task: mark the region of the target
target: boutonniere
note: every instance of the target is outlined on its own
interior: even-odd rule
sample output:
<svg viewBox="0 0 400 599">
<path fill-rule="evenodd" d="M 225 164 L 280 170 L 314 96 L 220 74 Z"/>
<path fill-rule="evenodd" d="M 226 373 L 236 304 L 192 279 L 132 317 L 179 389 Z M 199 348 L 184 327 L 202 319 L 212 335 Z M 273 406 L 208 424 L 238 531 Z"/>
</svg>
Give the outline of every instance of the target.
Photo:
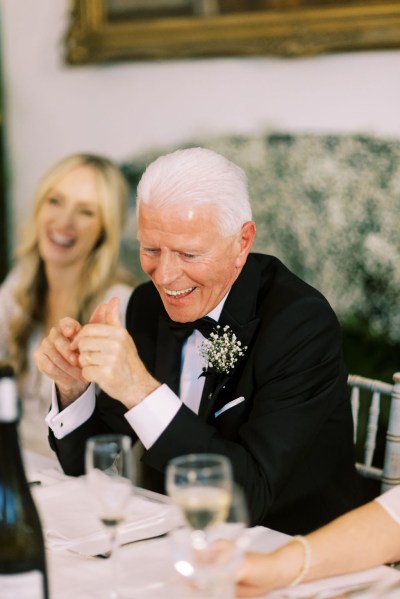
<svg viewBox="0 0 400 599">
<path fill-rule="evenodd" d="M 242 346 L 242 343 L 228 325 L 223 326 L 217 325 L 214 330 L 210 335 L 209 338 L 202 342 L 200 349 L 200 355 L 204 360 L 205 364 L 203 370 L 206 371 L 209 367 L 219 374 L 229 374 L 234 367 L 240 357 L 244 355 L 245 351 L 247 350 L 247 346 Z"/>
</svg>

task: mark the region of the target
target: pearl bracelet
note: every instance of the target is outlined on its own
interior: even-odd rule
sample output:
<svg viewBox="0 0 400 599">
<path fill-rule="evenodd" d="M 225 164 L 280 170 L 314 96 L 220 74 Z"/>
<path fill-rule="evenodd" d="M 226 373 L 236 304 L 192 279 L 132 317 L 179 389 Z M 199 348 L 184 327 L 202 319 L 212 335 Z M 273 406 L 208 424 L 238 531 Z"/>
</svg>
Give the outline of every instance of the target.
<svg viewBox="0 0 400 599">
<path fill-rule="evenodd" d="M 303 580 L 307 573 L 310 567 L 311 561 L 311 547 L 309 541 L 305 537 L 300 535 L 295 535 L 292 540 L 300 543 L 304 550 L 304 556 L 302 565 L 300 571 L 288 586 L 291 587 L 298 585 Z"/>
</svg>

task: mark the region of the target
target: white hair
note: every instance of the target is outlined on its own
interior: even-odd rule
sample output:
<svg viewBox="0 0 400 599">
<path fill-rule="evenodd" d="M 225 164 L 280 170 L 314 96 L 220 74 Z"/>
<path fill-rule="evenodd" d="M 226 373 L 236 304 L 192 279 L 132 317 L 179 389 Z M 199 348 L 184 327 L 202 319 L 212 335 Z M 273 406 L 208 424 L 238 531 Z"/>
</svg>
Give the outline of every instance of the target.
<svg viewBox="0 0 400 599">
<path fill-rule="evenodd" d="M 148 165 L 138 185 L 137 192 L 137 208 L 139 212 L 141 204 L 162 207 L 173 204 L 208 205 L 216 208 L 215 216 L 221 235 L 228 236 L 238 232 L 244 223 L 252 219 L 252 213 L 249 198 L 246 175 L 242 168 L 227 159 L 223 156 L 211 150 L 199 147 L 178 150 L 166 155 L 161 156 Z"/>
</svg>

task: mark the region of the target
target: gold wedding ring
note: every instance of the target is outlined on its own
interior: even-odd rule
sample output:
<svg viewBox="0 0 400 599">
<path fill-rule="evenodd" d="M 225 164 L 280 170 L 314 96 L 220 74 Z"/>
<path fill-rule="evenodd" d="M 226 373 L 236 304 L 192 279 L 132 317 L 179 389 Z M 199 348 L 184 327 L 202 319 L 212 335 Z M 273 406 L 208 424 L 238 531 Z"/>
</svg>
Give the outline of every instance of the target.
<svg viewBox="0 0 400 599">
<path fill-rule="evenodd" d="M 85 357 L 86 364 L 87 366 L 91 366 L 93 365 L 92 354 L 94 352 L 87 352 L 86 356 Z"/>
</svg>

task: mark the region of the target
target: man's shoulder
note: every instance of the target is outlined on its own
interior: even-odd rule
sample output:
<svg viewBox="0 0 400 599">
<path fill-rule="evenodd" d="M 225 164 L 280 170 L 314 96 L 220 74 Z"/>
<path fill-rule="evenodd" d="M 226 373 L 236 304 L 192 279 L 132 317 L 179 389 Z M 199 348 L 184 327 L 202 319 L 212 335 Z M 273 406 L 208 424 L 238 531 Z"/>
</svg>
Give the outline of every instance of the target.
<svg viewBox="0 0 400 599">
<path fill-rule="evenodd" d="M 260 320 L 260 330 L 264 330 L 270 339 L 278 339 L 282 348 L 288 339 L 287 335 L 294 339 L 297 332 L 300 336 L 306 328 L 309 336 L 313 330 L 316 335 L 323 334 L 326 338 L 335 339 L 335 343 L 339 343 L 340 331 L 340 325 L 334 310 L 325 296 L 318 290 L 299 277 L 283 264 L 279 259 L 272 256 L 254 255 L 251 259 L 258 267 L 260 271 L 260 284 L 256 300 L 255 314 Z"/>
<path fill-rule="evenodd" d="M 271 310 L 273 307 L 280 312 L 291 306 L 297 306 L 305 301 L 309 304 L 310 300 L 314 305 L 319 305 L 324 311 L 328 310 L 333 312 L 328 300 L 320 291 L 304 280 L 287 267 L 281 260 L 274 256 L 253 253 L 249 257 L 252 264 L 251 268 L 258 270 L 259 283 L 258 302 L 259 308 L 263 307 Z"/>
<path fill-rule="evenodd" d="M 271 291 L 275 288 L 281 292 L 293 293 L 301 295 L 314 296 L 323 298 L 322 293 L 291 270 L 278 258 L 272 255 L 257 253 L 253 253 L 249 255 L 250 266 L 259 269 L 261 285 L 267 288 Z"/>
</svg>

